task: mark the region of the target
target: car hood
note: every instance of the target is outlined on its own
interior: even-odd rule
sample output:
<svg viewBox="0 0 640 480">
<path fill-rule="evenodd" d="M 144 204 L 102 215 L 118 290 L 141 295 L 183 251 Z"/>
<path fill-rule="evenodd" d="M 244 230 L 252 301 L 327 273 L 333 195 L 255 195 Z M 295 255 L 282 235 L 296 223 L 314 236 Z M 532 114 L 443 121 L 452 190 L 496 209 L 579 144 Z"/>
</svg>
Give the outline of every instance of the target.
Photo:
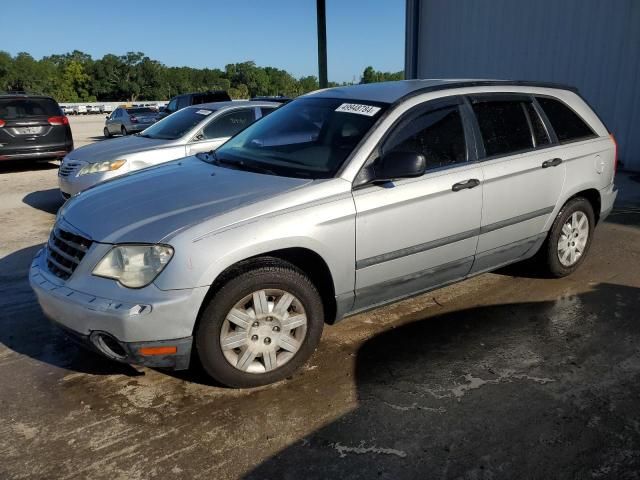
<svg viewBox="0 0 640 480">
<path fill-rule="evenodd" d="M 218 167 L 204 162 L 192 156 L 182 159 L 120 177 L 93 187 L 70 199 L 62 208 L 59 215 L 79 232 L 98 242 L 111 243 L 131 242 L 158 243 L 175 232 L 208 219 L 303 186 L 312 180 L 276 176 Z"/>
<path fill-rule="evenodd" d="M 175 140 L 152 139 L 134 135 L 124 137 L 102 140 L 73 150 L 66 158 L 70 160 L 77 160 L 92 163 L 108 160 L 116 160 L 129 154 L 161 148 L 175 143 Z"/>
</svg>

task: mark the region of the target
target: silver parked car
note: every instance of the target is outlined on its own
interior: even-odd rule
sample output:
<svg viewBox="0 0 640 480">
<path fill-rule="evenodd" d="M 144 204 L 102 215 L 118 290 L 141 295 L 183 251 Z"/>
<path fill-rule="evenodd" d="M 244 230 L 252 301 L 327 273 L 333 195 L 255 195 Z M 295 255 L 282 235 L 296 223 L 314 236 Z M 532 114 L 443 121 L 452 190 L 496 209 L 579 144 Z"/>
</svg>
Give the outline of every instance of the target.
<svg viewBox="0 0 640 480">
<path fill-rule="evenodd" d="M 132 133 L 136 133 L 145 129 L 157 121 L 157 113 L 148 107 L 117 107 L 110 115 L 106 116 L 105 125 L 103 132 L 105 137 L 109 138 L 113 135 L 120 135 L 125 136 Z"/>
<path fill-rule="evenodd" d="M 208 374 L 224 384 L 248 388 L 286 378 L 304 363 L 318 345 L 324 324 L 336 322 L 345 316 L 449 284 L 535 255 L 551 276 L 567 276 L 583 262 L 591 244 L 594 227 L 608 215 L 615 199 L 616 146 L 602 122 L 574 90 L 556 85 L 523 82 L 414 80 L 333 88 L 300 97 L 242 131 L 216 150 L 145 170 L 86 191 L 68 201 L 60 211 L 48 243 L 33 260 L 29 278 L 46 315 L 84 343 L 111 359 L 158 367 L 187 368 L 193 348 Z"/>
<path fill-rule="evenodd" d="M 173 114 L 148 128 L 138 135 L 112 139 L 108 141 L 98 142 L 78 148 L 65 157 L 59 168 L 58 181 L 61 193 L 66 198 L 100 182 L 137 170 L 194 154 L 215 149 L 235 134 L 259 118 L 268 114 L 278 107 L 279 103 L 243 101 L 245 102 L 220 102 L 189 107 Z"/>
</svg>

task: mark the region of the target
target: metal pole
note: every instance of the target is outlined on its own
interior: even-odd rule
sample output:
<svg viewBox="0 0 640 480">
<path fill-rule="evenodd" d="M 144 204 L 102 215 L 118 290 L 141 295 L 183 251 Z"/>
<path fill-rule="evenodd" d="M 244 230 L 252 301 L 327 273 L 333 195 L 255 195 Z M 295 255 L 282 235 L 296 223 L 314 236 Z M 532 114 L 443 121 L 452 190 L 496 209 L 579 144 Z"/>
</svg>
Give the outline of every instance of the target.
<svg viewBox="0 0 640 480">
<path fill-rule="evenodd" d="M 325 0 L 317 0 L 317 24 L 318 46 L 318 61 L 319 83 L 319 88 L 325 88 L 328 86 L 327 71 L 327 60 L 326 37 L 326 17 Z"/>
</svg>

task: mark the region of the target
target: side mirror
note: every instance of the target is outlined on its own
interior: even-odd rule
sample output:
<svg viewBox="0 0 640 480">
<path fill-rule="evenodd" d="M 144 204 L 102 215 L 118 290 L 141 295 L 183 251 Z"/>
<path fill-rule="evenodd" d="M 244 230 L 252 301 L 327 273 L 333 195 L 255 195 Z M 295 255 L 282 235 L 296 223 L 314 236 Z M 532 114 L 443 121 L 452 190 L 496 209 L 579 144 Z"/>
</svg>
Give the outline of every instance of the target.
<svg viewBox="0 0 640 480">
<path fill-rule="evenodd" d="M 396 179 L 416 177 L 422 176 L 426 169 L 426 160 L 424 155 L 414 152 L 391 151 L 379 158 L 374 165 L 374 176 L 373 180 L 376 182 L 388 182 Z"/>
<path fill-rule="evenodd" d="M 110 118 L 109 114 L 108 116 L 107 114 L 105 118 L 108 120 Z"/>
</svg>

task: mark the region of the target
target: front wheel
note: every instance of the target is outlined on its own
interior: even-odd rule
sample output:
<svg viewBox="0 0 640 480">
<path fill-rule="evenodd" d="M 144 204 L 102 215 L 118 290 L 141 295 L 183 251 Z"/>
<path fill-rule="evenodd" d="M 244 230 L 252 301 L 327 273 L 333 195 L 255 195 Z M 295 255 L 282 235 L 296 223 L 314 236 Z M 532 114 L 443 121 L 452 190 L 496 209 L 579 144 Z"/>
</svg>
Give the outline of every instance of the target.
<svg viewBox="0 0 640 480">
<path fill-rule="evenodd" d="M 103 133 L 106 138 L 110 138 L 111 136 L 111 134 L 107 127 L 106 126 L 103 130 Z"/>
<path fill-rule="evenodd" d="M 595 216 L 590 202 L 586 198 L 578 197 L 567 202 L 559 212 L 551 228 L 546 241 L 540 253 L 547 271 L 555 277 L 564 277 L 574 272 L 585 259 L 591 244 L 593 230 L 595 226 Z"/>
<path fill-rule="evenodd" d="M 270 258 L 266 265 L 251 268 L 237 275 L 222 286 L 209 302 L 202 315 L 195 336 L 196 346 L 199 358 L 206 372 L 217 381 L 227 386 L 245 388 L 269 384 L 290 376 L 310 357 L 319 343 L 324 323 L 323 305 L 317 289 L 304 273 L 291 264 Z"/>
</svg>

